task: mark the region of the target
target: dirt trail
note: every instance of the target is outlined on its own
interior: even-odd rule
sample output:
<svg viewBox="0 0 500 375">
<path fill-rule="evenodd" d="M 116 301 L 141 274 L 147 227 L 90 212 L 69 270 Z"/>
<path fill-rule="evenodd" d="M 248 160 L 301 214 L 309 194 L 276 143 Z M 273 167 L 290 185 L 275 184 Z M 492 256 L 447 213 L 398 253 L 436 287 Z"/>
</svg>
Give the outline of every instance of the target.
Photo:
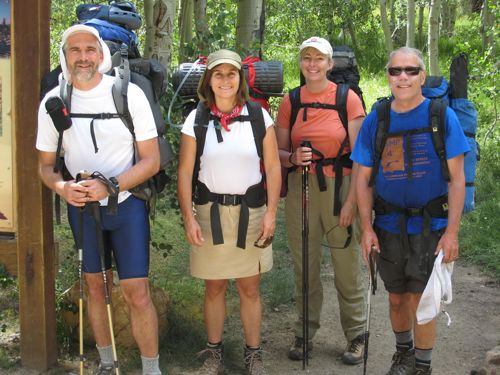
<svg viewBox="0 0 500 375">
<path fill-rule="evenodd" d="M 485 353 L 500 342 L 500 290 L 495 282 L 480 274 L 477 268 L 456 264 L 453 276 L 453 303 L 446 308 L 452 319 L 451 327 L 446 327 L 446 317 L 441 316 L 438 321 L 438 336 L 433 355 L 433 375 L 469 375 L 470 370 L 483 364 Z M 345 343 L 340 327 L 336 294 L 333 285 L 333 272 L 327 264 L 322 271 L 324 283 L 325 298 L 322 317 L 322 326 L 314 339 L 313 356 L 306 371 L 302 371 L 302 363 L 288 360 L 286 354 L 293 337 L 292 324 L 295 318 L 295 309 L 290 306 L 285 306 L 275 311 L 266 313 L 263 320 L 263 339 L 265 352 L 265 363 L 269 375 L 293 375 L 297 374 L 328 375 L 358 375 L 363 373 L 363 365 L 346 366 L 338 359 L 345 347 Z M 387 295 L 379 278 L 379 291 L 372 298 L 371 332 L 367 375 L 384 375 L 388 369 L 394 348 L 394 339 L 388 317 Z M 245 373 L 242 364 L 242 341 L 239 317 L 237 312 L 228 318 L 225 341 L 228 356 L 225 375 L 239 375 Z M 37 375 L 38 372 L 18 368 L 7 371 L 0 369 L 1 374 Z M 185 368 L 168 368 L 168 375 L 188 375 L 193 372 Z M 52 375 L 59 374 L 68 374 L 69 369 L 60 367 L 47 373 Z M 139 375 L 141 371 L 135 371 L 131 373 Z M 233 347 L 227 347 L 234 343 Z"/>
</svg>

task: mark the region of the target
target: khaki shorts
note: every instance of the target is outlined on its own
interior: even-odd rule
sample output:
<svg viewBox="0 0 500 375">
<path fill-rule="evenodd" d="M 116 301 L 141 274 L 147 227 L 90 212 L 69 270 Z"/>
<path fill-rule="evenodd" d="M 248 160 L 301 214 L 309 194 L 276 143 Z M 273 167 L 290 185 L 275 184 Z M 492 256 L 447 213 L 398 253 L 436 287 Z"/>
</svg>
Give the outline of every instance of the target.
<svg viewBox="0 0 500 375">
<path fill-rule="evenodd" d="M 219 245 L 213 245 L 210 223 L 210 209 L 212 202 L 204 205 L 196 205 L 196 217 L 201 227 L 204 240 L 203 246 L 192 246 L 190 256 L 190 265 L 191 275 L 198 278 L 210 280 L 233 279 L 253 276 L 271 270 L 273 265 L 272 244 L 264 249 L 258 248 L 253 245 L 261 233 L 261 225 L 263 216 L 266 210 L 266 206 L 255 208 L 249 208 L 249 222 L 245 249 L 238 248 L 236 245 L 240 210 L 240 206 L 219 206 L 224 243 Z"/>
</svg>

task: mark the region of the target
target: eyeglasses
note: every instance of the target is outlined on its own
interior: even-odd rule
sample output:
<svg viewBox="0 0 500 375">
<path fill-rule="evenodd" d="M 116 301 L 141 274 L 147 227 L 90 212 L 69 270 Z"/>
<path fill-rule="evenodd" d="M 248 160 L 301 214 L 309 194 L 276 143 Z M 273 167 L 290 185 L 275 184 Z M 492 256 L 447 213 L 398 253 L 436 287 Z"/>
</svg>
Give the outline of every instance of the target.
<svg viewBox="0 0 500 375">
<path fill-rule="evenodd" d="M 387 70 L 390 76 L 400 76 L 403 71 L 409 76 L 415 76 L 419 74 L 422 69 L 421 67 L 416 67 L 411 66 L 407 67 L 389 67 Z"/>
<path fill-rule="evenodd" d="M 332 249 L 346 249 L 350 245 L 352 238 L 352 226 L 350 225 L 346 228 L 347 232 L 347 237 L 343 247 L 332 246 L 326 243 L 322 243 L 322 246 Z M 339 227 L 339 223 L 328 230 L 325 234 L 325 236 L 326 236 L 336 228 Z"/>
</svg>

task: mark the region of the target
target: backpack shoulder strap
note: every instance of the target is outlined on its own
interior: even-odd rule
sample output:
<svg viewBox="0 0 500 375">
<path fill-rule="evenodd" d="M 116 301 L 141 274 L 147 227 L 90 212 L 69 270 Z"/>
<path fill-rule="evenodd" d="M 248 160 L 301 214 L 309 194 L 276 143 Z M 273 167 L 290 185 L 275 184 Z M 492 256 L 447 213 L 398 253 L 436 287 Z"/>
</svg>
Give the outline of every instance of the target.
<svg viewBox="0 0 500 375">
<path fill-rule="evenodd" d="M 289 129 L 291 135 L 291 130 L 295 123 L 298 113 L 299 109 L 300 111 L 301 101 L 300 94 L 301 86 L 300 86 L 293 89 L 289 91 L 289 97 L 291 105 L 291 111 Z"/>
<path fill-rule="evenodd" d="M 384 98 L 375 103 L 375 109 L 377 113 L 377 126 L 376 130 L 375 143 L 374 162 L 369 182 L 370 187 L 374 185 L 375 179 L 379 169 L 382 153 L 388 136 L 390 125 L 390 120 L 391 98 Z"/>
<path fill-rule="evenodd" d="M 347 136 L 348 134 L 348 122 L 347 103 L 347 99 L 350 87 L 350 85 L 345 83 L 337 83 L 336 100 L 336 104 L 339 117 L 345 129 Z"/>
<path fill-rule="evenodd" d="M 118 114 L 132 135 L 135 141 L 134 125 L 128 106 L 128 85 L 130 81 L 130 67 L 128 57 L 128 49 L 126 45 L 122 43 L 120 50 L 121 59 L 120 64 L 115 70 L 115 80 L 112 89 L 113 100 Z"/>
<path fill-rule="evenodd" d="M 252 128 L 253 134 L 258 156 L 262 159 L 263 153 L 263 140 L 266 134 L 266 130 L 262 108 L 259 103 L 254 102 L 250 100 L 246 104 L 248 110 Z"/>
<path fill-rule="evenodd" d="M 192 184 L 192 191 L 195 195 L 196 182 L 197 184 L 200 165 L 200 160 L 203 153 L 208 127 L 209 120 L 210 110 L 205 104 L 200 101 L 197 105 L 195 119 L 193 129 L 195 134 L 196 142 L 196 156 L 195 163 L 193 171 Z"/>
<path fill-rule="evenodd" d="M 447 106 L 442 99 L 431 99 L 429 111 L 429 125 L 433 144 L 437 155 L 440 161 L 443 176 L 446 181 L 450 181 L 449 171 L 447 163 L 445 144 L 445 124 L 446 110 Z"/>
</svg>

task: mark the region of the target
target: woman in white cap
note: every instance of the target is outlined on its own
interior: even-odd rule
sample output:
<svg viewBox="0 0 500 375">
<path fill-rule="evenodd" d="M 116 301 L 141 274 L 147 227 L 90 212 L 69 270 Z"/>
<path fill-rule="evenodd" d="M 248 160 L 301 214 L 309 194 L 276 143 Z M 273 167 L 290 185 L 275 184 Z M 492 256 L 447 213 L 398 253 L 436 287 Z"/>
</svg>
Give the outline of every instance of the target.
<svg viewBox="0 0 500 375">
<path fill-rule="evenodd" d="M 284 97 L 279 109 L 276 129 L 281 165 L 291 170 L 288 176 L 288 190 L 285 207 L 287 237 L 295 267 L 296 301 L 298 316 L 295 326 L 295 338 L 287 356 L 293 360 L 302 360 L 304 347 L 303 327 L 302 282 L 302 223 L 301 218 L 302 186 L 301 174 L 303 167 L 309 166 L 309 234 L 308 238 L 309 254 L 308 323 L 309 339 L 307 347 L 308 355 L 312 348 L 312 339 L 320 326 L 320 316 L 323 299 L 323 291 L 320 276 L 323 246 L 330 248 L 339 305 L 341 325 L 348 344 L 342 355 L 343 363 L 356 364 L 363 360 L 363 335 L 365 322 L 363 285 L 360 271 L 359 232 L 355 191 L 356 166 L 349 163 L 349 155 L 365 115 L 361 99 L 351 90 L 345 89 L 345 106 L 340 105 L 341 96 L 337 97 L 337 91 L 342 92 L 341 87 L 328 80 L 327 74 L 333 67 L 333 51 L 329 41 L 319 37 L 311 37 L 303 42 L 299 49 L 300 57 L 299 62 L 301 72 L 305 79 L 305 85 L 294 90 Z M 336 104 L 346 109 L 345 126 L 341 118 L 341 110 L 334 108 Z M 302 145 L 308 140 L 310 144 Z"/>
<path fill-rule="evenodd" d="M 245 336 L 244 361 L 249 375 L 266 375 L 262 360 L 262 351 L 260 345 L 261 315 L 261 304 L 259 290 L 261 273 L 269 271 L 272 267 L 272 249 L 271 242 L 274 232 L 280 185 L 280 165 L 276 140 L 272 119 L 266 111 L 248 100 L 248 91 L 239 54 L 228 50 L 220 50 L 208 56 L 207 67 L 198 87 L 200 102 L 197 110 L 192 111 L 185 121 L 182 131 L 178 176 L 178 194 L 187 240 L 192 246 L 190 260 L 191 275 L 204 280 L 205 286 L 204 315 L 208 341 L 206 349 L 202 352 L 208 355 L 199 373 L 204 375 L 219 374 L 223 372 L 223 331 L 225 316 L 225 295 L 229 279 L 235 279 L 240 299 L 240 314 Z M 267 189 L 264 189 L 261 160 L 265 168 Z M 262 136 L 253 137 L 259 125 Z M 250 121 L 249 115 L 262 121 Z"/>
</svg>

